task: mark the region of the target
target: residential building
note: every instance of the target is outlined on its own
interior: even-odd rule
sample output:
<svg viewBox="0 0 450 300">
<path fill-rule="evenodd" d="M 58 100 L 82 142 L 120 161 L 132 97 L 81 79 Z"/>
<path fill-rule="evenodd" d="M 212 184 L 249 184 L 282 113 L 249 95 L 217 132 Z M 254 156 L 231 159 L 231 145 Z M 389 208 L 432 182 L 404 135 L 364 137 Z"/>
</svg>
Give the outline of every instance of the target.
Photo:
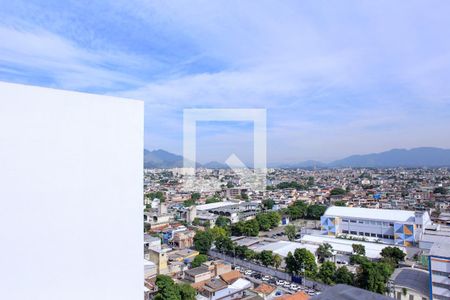
<svg viewBox="0 0 450 300">
<path fill-rule="evenodd" d="M 197 282 L 205 281 L 210 279 L 212 275 L 210 270 L 206 267 L 205 266 L 201 266 L 199 267 L 187 270 L 184 273 L 184 277 L 185 279 L 194 283 L 199 283 Z"/>
<path fill-rule="evenodd" d="M 420 269 L 407 267 L 405 268 L 399 268 L 395 270 L 390 279 L 388 286 L 390 290 L 388 294 L 398 300 L 429 300 L 430 295 L 429 274 L 428 272 Z"/>
<path fill-rule="evenodd" d="M 450 300 L 450 242 L 447 240 L 443 240 L 434 242 L 430 250 L 429 261 L 428 260 L 431 286 L 430 299 L 437 300 Z"/>
</svg>

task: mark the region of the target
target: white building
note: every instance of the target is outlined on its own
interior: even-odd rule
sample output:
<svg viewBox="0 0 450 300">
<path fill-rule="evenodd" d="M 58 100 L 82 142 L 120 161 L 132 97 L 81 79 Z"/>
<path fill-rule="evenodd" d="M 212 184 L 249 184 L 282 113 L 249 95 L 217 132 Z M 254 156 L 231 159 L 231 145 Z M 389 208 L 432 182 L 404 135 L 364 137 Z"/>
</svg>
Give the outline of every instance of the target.
<svg viewBox="0 0 450 300">
<path fill-rule="evenodd" d="M 432 300 L 450 300 L 450 243 L 443 241 L 441 242 L 435 242 L 430 250 L 429 260 L 429 264 L 430 280 L 432 285 L 431 288 Z"/>
<path fill-rule="evenodd" d="M 399 210 L 377 209 L 342 207 L 332 206 L 327 209 L 325 213 L 321 218 L 321 226 L 322 234 L 327 235 L 334 236 L 342 234 L 356 236 L 370 240 L 376 239 L 388 243 L 392 243 L 396 245 L 409 246 L 416 245 L 424 232 L 426 226 L 432 224 L 428 212 L 419 212 Z"/>
<path fill-rule="evenodd" d="M 63 298 L 67 300 L 92 299 L 138 299 L 142 297 L 143 258 L 142 209 L 143 181 L 143 130 L 144 106 L 142 101 L 0 82 L 0 201 L 1 207 L 0 234 L 2 246 L 0 252 L 0 299 L 41 299 L 54 300 Z"/>
</svg>

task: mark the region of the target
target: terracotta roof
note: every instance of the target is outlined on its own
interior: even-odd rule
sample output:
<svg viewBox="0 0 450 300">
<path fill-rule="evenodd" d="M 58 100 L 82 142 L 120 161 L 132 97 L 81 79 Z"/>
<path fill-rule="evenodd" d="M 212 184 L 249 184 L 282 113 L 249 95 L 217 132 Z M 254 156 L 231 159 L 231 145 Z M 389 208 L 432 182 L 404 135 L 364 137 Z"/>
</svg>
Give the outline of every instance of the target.
<svg viewBox="0 0 450 300">
<path fill-rule="evenodd" d="M 196 283 L 192 283 L 191 286 L 195 289 L 200 292 L 204 290 L 204 287 L 208 280 L 203 280 L 205 281 L 201 281 Z"/>
<path fill-rule="evenodd" d="M 308 300 L 310 297 L 306 294 L 303 292 L 301 291 L 291 295 L 284 295 L 280 297 L 274 298 L 277 300 Z"/>
<path fill-rule="evenodd" d="M 232 283 L 241 277 L 241 273 L 239 271 L 235 270 L 228 272 L 220 275 L 220 276 L 226 283 L 230 284 Z"/>
<path fill-rule="evenodd" d="M 271 294 L 276 288 L 276 287 L 269 285 L 265 283 L 262 283 L 256 288 L 255 289 L 256 292 L 259 292 L 264 294 L 267 295 Z"/>
</svg>

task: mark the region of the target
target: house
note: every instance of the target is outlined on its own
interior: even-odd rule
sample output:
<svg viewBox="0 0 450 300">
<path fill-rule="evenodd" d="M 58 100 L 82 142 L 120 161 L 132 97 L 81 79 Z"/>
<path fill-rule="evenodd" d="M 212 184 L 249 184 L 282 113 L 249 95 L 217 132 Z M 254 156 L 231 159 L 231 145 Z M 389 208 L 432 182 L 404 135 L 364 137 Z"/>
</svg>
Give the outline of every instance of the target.
<svg viewBox="0 0 450 300">
<path fill-rule="evenodd" d="M 196 283 L 203 281 L 209 280 L 211 278 L 211 274 L 210 270 L 206 267 L 205 266 L 201 266 L 199 267 L 187 270 L 184 273 L 184 278 L 189 281 Z"/>
<path fill-rule="evenodd" d="M 430 292 L 429 279 L 429 272 L 415 268 L 405 267 L 407 268 L 402 268 L 396 269 L 390 278 L 392 284 L 392 290 L 391 292 L 395 299 L 402 300 L 416 299 L 427 300 L 429 299 Z"/>
</svg>

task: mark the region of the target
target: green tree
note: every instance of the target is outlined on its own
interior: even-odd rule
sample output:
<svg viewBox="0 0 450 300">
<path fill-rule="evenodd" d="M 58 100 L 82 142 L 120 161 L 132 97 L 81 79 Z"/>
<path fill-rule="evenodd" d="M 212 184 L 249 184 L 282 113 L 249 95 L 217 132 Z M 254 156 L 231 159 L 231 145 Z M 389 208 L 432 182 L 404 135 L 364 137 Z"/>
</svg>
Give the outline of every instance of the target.
<svg viewBox="0 0 450 300">
<path fill-rule="evenodd" d="M 338 206 L 345 207 L 346 205 L 345 201 L 335 201 L 334 204 L 334 206 Z"/>
<path fill-rule="evenodd" d="M 213 196 L 209 198 L 205 201 L 205 204 L 216 203 L 216 202 L 220 202 L 222 201 L 219 197 L 215 196 Z"/>
<path fill-rule="evenodd" d="M 270 225 L 272 229 L 273 228 L 278 227 L 281 221 L 281 217 L 279 213 L 277 212 L 268 212 L 268 217 L 270 221 Z"/>
<path fill-rule="evenodd" d="M 178 287 L 170 277 L 165 275 L 157 275 L 156 280 L 156 284 L 158 288 L 158 293 L 157 295 L 158 299 L 171 300 L 181 300 L 181 299 Z"/>
<path fill-rule="evenodd" d="M 179 286 L 179 290 L 180 298 L 183 300 L 195 300 L 196 298 L 197 293 L 196 291 L 191 285 L 187 284 L 180 284 Z"/>
<path fill-rule="evenodd" d="M 213 240 L 213 241 L 218 239 L 219 237 L 223 237 L 228 236 L 228 231 L 221 227 L 214 227 L 207 230 L 212 234 Z"/>
<path fill-rule="evenodd" d="M 353 253 L 357 255 L 360 255 L 365 256 L 366 252 L 365 250 L 365 246 L 361 244 L 352 244 Z"/>
<path fill-rule="evenodd" d="M 279 268 L 282 262 L 282 258 L 279 254 L 275 254 L 273 257 L 273 266 L 277 269 Z"/>
<path fill-rule="evenodd" d="M 304 275 L 309 278 L 315 278 L 317 271 L 317 265 L 315 259 L 314 254 L 303 248 L 299 248 L 294 251 L 293 255 L 290 251 L 285 259 L 286 269 L 288 273 L 296 275 Z"/>
<path fill-rule="evenodd" d="M 334 284 L 334 281 L 333 280 L 335 275 L 336 269 L 336 267 L 334 263 L 329 261 L 325 262 L 321 265 L 321 266 L 318 273 L 318 278 L 324 283 L 329 285 Z"/>
<path fill-rule="evenodd" d="M 196 204 L 195 200 L 191 198 L 192 199 L 185 200 L 183 203 L 184 207 L 189 207 Z"/>
<path fill-rule="evenodd" d="M 287 212 L 291 220 L 295 220 L 301 218 L 302 218 L 306 215 L 307 205 L 302 201 L 296 201 L 295 203 L 288 208 Z"/>
<path fill-rule="evenodd" d="M 227 228 L 229 226 L 230 222 L 231 221 L 227 218 L 223 216 L 220 216 L 216 219 L 215 224 L 217 226 L 223 228 Z"/>
<path fill-rule="evenodd" d="M 264 209 L 269 210 L 271 210 L 275 204 L 275 202 L 271 199 L 267 199 L 262 201 L 262 206 L 263 204 Z"/>
<path fill-rule="evenodd" d="M 191 199 L 195 201 L 194 202 L 200 199 L 201 198 L 201 194 L 197 192 L 191 194 Z"/>
<path fill-rule="evenodd" d="M 263 231 L 268 231 L 271 227 L 271 221 L 267 213 L 261 213 L 256 215 L 256 219 L 259 225 L 259 229 Z"/>
<path fill-rule="evenodd" d="M 192 225 L 198 226 L 199 224 L 200 226 L 200 219 L 196 218 L 195 218 L 192 223 Z"/>
<path fill-rule="evenodd" d="M 156 198 L 160 200 L 160 202 L 165 202 L 165 198 L 166 199 L 163 192 L 159 191 L 155 192 L 151 192 L 146 194 L 145 197 L 149 199 L 150 200 L 152 200 Z"/>
<path fill-rule="evenodd" d="M 233 253 L 234 249 L 234 244 L 230 238 L 231 237 L 225 236 L 221 236 L 217 238 L 215 242 L 215 246 L 217 250 L 223 253 Z"/>
<path fill-rule="evenodd" d="M 191 263 L 191 267 L 193 268 L 198 267 L 203 263 L 207 261 L 208 261 L 208 256 L 203 254 L 200 254 L 196 256 Z"/>
<path fill-rule="evenodd" d="M 380 253 L 380 254 L 385 262 L 392 262 L 394 267 L 397 267 L 400 261 L 404 261 L 406 255 L 403 251 L 396 247 L 389 247 L 391 246 L 383 248 L 383 249 Z"/>
<path fill-rule="evenodd" d="M 364 289 L 374 292 L 382 294 L 386 293 L 386 284 L 394 269 L 391 265 L 381 262 L 377 263 L 371 262 L 365 262 L 360 265 L 358 272 L 357 279 L 358 286 Z"/>
<path fill-rule="evenodd" d="M 346 193 L 346 191 L 344 189 L 340 188 L 335 188 L 330 191 L 330 195 L 334 196 L 335 195 L 345 195 Z"/>
<path fill-rule="evenodd" d="M 339 268 L 338 268 L 335 273 L 334 282 L 337 284 L 342 284 L 353 285 L 354 283 L 354 277 L 353 273 L 350 272 L 347 267 L 343 266 Z"/>
<path fill-rule="evenodd" d="M 438 194 L 445 195 L 449 192 L 448 191 L 446 188 L 442 187 L 436 187 L 433 192 L 434 194 Z"/>
<path fill-rule="evenodd" d="M 296 236 L 296 227 L 293 225 L 287 225 L 284 230 L 287 237 L 288 237 L 289 241 L 294 241 Z"/>
<path fill-rule="evenodd" d="M 331 245 L 328 243 L 324 243 L 320 245 L 316 251 L 318 257 L 321 262 L 322 262 L 326 259 L 332 257 L 333 253 L 333 249 Z"/>
<path fill-rule="evenodd" d="M 307 218 L 317 220 L 319 220 L 321 216 L 325 213 L 326 209 L 326 206 L 313 204 L 313 205 L 308 206 L 307 209 L 306 214 Z"/>
<path fill-rule="evenodd" d="M 263 265 L 267 267 L 273 264 L 273 252 L 268 250 L 264 250 L 258 254 L 258 258 Z"/>
<path fill-rule="evenodd" d="M 194 246 L 196 250 L 203 254 L 207 254 L 208 252 L 211 248 L 213 241 L 213 235 L 208 230 L 206 231 L 197 231 L 194 237 Z"/>
</svg>

